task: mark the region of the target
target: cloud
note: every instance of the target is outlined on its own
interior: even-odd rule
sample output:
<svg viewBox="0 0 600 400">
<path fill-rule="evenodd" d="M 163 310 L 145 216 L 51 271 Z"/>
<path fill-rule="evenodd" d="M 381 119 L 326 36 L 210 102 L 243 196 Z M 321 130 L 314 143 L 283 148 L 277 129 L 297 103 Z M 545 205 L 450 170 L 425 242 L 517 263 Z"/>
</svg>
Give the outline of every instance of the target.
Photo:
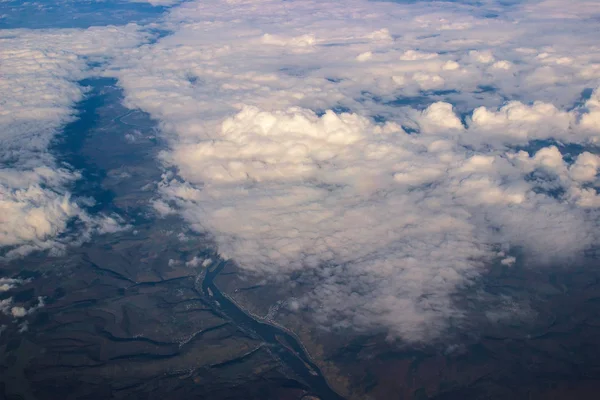
<svg viewBox="0 0 600 400">
<path fill-rule="evenodd" d="M 177 165 L 185 182 L 166 180 L 160 191 L 179 210 L 194 229 L 213 234 L 223 257 L 237 259 L 243 268 L 265 275 L 300 273 L 315 274 L 316 291 L 305 300 L 321 320 L 359 329 L 384 327 L 406 339 L 423 339 L 438 332 L 443 323 L 438 316 L 460 317 L 450 299 L 453 292 L 485 271 L 485 264 L 494 261 L 501 246 L 521 246 L 541 260 L 561 260 L 582 252 L 597 242 L 597 213 L 589 213 L 577 193 L 582 190 L 578 173 L 571 174 L 557 147 L 545 147 L 530 157 L 526 152 L 489 152 L 472 155 L 467 148 L 445 140 L 448 126 L 434 134 L 408 135 L 396 124 L 378 125 L 359 115 L 328 112 L 320 117 L 303 108 L 271 113 L 248 107 L 223 123 L 213 140 L 174 148 L 168 159 Z M 571 170 L 583 165 L 597 173 L 596 159 L 586 152 L 578 157 Z M 541 194 L 546 185 L 559 185 L 567 191 L 562 197 Z M 539 170 L 550 175 L 528 182 L 527 175 Z M 427 111 L 422 114 L 437 121 L 439 116 Z"/>
<path fill-rule="evenodd" d="M 128 0 L 134 3 L 148 3 L 152 5 L 153 6 L 162 6 L 169 7 L 181 2 L 181 0 Z"/>
<path fill-rule="evenodd" d="M 0 171 L 0 256 L 9 257 L 21 256 L 35 250 L 61 251 L 68 242 L 85 240 L 94 231 L 105 231 L 117 222 L 113 217 L 103 216 L 91 218 L 67 190 L 80 175 L 67 166 L 57 164 L 49 148 L 60 127 L 73 120 L 73 105 L 84 97 L 85 91 L 77 82 L 90 74 L 90 64 L 105 61 L 110 55 L 138 44 L 145 36 L 134 24 L 119 28 L 113 27 L 92 28 L 85 30 L 3 30 L 0 34 L 0 74 L 4 77 L 0 82 L 0 160 L 3 166 Z M 83 231 L 74 236 L 64 237 L 68 225 L 76 220 L 84 224 Z"/>
<path fill-rule="evenodd" d="M 304 1 L 281 2 L 267 1 L 192 1 L 172 10 L 164 23 L 173 34 L 117 58 L 112 71 L 126 92 L 125 105 L 148 112 L 159 121 L 171 147 L 160 156 L 165 165 L 178 173 L 165 173 L 154 205 L 161 216 L 177 212 L 196 230 L 213 236 L 222 257 L 234 259 L 247 272 L 280 280 L 295 276 L 291 284 L 310 289 L 293 301 L 294 309 L 307 309 L 322 326 L 387 332 L 391 337 L 409 341 L 435 340 L 452 326 L 460 326 L 466 314 L 453 302 L 457 293 L 475 283 L 493 262 L 508 267 L 524 256 L 532 267 L 576 259 L 598 244 L 598 157 L 592 150 L 571 156 L 559 143 L 577 143 L 584 147 L 598 143 L 598 89 L 579 106 L 583 89 L 599 87 L 600 49 L 595 45 L 593 20 L 566 21 L 560 37 L 554 34 L 556 21 L 547 22 L 557 10 L 549 2 L 517 5 L 493 19 L 482 16 L 477 8 L 453 3 L 398 4 L 351 1 L 344 4 Z M 531 11 L 526 17 L 516 17 L 524 8 Z M 528 147 L 532 141 L 543 142 L 535 149 Z"/>
<path fill-rule="evenodd" d="M 15 304 L 14 298 L 10 297 L 0 300 L 0 313 L 1 313 L 13 319 L 21 319 L 41 308 L 45 306 L 44 296 L 37 296 L 37 304 L 27 308 L 27 304 Z M 11 291 L 11 290 L 24 284 L 30 282 L 31 279 L 9 278 L 0 278 L 0 294 Z M 20 327 L 19 332 L 23 332 L 27 330 L 28 325 L 25 320 Z M 6 325 L 0 325 L 0 335 L 5 328 Z"/>
<path fill-rule="evenodd" d="M 31 314 L 36 311 L 36 310 L 45 306 L 44 298 L 40 296 L 37 298 L 38 304 L 29 308 L 19 305 L 14 305 L 14 301 L 12 297 L 5 299 L 0 301 L 0 312 L 1 312 L 8 316 L 12 316 L 14 318 L 23 318 Z"/>
<path fill-rule="evenodd" d="M 20 285 L 25 282 L 24 280 L 16 278 L 0 278 L 0 293 L 8 291 L 19 285 Z"/>
<path fill-rule="evenodd" d="M 206 267 L 212 263 L 212 259 L 199 258 L 195 256 L 190 260 L 186 262 L 185 263 L 186 266 L 191 267 L 197 267 L 199 266 Z"/>
</svg>

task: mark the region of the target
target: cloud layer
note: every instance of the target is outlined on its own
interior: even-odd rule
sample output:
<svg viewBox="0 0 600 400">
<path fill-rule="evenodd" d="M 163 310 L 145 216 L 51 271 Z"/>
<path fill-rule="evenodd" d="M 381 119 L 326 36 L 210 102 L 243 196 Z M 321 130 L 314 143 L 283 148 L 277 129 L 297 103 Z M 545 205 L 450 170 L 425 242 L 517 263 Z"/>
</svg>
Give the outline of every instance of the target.
<svg viewBox="0 0 600 400">
<path fill-rule="evenodd" d="M 90 217 L 69 194 L 67 187 L 80 176 L 67 166 L 58 165 L 49 150 L 52 140 L 60 128 L 74 118 L 73 105 L 84 97 L 85 90 L 77 82 L 90 74 L 89 63 L 103 61 L 112 54 L 138 44 L 145 36 L 133 25 L 118 28 L 114 27 L 92 28 L 85 30 L 55 30 L 41 31 L 19 30 L 3 30 L 0 34 L 0 74 L 3 78 L 0 82 L 0 185 L 0 257 L 12 258 L 36 250 L 61 251 L 68 242 L 84 240 L 94 231 L 101 231 L 117 225 L 117 221 L 109 217 Z M 78 238 L 60 236 L 67 231 L 68 224 L 78 220 L 83 227 L 77 234 Z"/>
<path fill-rule="evenodd" d="M 567 21 L 554 1 L 530 2 L 506 10 L 489 1 L 484 8 L 453 3 L 401 4 L 352 2 L 265 1 L 192 1 L 172 10 L 164 25 L 174 34 L 119 57 L 113 70 L 126 92 L 126 105 L 145 110 L 160 121 L 171 148 L 162 155 L 165 165 L 176 167 L 177 175 L 166 174 L 155 207 L 160 214 L 179 212 L 195 230 L 213 235 L 223 257 L 235 259 L 244 270 L 276 279 L 295 275 L 314 288 L 294 305 L 311 311 L 324 326 L 387 331 L 391 336 L 408 341 L 433 340 L 452 324 L 459 324 L 463 315 L 452 297 L 483 274 L 491 263 L 514 265 L 517 248 L 533 264 L 558 263 L 579 257 L 598 244 L 598 171 L 600 159 L 595 152 L 600 135 L 600 89 L 600 69 L 600 55 L 593 17 L 599 11 L 589 2 L 573 2 Z M 568 151 L 568 142 L 588 147 L 588 151 Z M 486 9 L 498 11 L 492 19 Z"/>
</svg>

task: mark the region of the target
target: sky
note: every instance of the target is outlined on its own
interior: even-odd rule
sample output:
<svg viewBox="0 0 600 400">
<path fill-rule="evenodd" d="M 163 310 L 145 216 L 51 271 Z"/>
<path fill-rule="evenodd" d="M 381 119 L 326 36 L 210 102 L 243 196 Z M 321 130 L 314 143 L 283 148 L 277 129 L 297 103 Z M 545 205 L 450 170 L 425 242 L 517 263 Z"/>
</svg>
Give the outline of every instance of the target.
<svg viewBox="0 0 600 400">
<path fill-rule="evenodd" d="M 68 165 L 58 165 L 50 144 L 73 115 L 74 106 L 86 96 L 80 80 L 93 76 L 115 77 L 124 92 L 123 105 L 146 112 L 159 124 L 159 133 L 168 145 L 156 161 L 165 169 L 148 209 L 160 216 L 179 215 L 192 230 L 212 236 L 221 257 L 234 260 L 243 272 L 292 286 L 291 276 L 312 288 L 289 304 L 290 311 L 304 310 L 322 327 L 384 332 L 391 338 L 413 343 L 433 341 L 464 322 L 465 316 L 454 296 L 474 285 L 491 266 L 545 268 L 593 257 L 599 242 L 600 46 L 596 37 L 600 6 L 596 1 L 554 1 L 411 2 L 230 0 L 180 2 L 151 2 L 150 6 L 167 7 L 155 22 L 59 29 L 3 29 L 0 33 L 0 76 L 10 78 L 0 81 L 0 195 L 0 244 L 3 257 L 16 258 L 37 250 L 59 253 L 96 235 L 125 228 L 117 215 L 92 215 L 85 209 L 91 200 L 74 198 L 68 189 L 81 175 Z"/>
</svg>

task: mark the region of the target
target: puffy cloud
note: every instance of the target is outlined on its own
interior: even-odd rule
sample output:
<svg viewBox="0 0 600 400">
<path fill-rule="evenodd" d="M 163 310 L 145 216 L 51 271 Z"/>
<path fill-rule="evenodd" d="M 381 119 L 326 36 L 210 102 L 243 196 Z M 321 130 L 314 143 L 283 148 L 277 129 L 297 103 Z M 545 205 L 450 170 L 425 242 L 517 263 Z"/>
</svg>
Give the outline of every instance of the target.
<svg viewBox="0 0 600 400">
<path fill-rule="evenodd" d="M 396 124 L 377 125 L 358 115 L 327 113 L 320 117 L 302 108 L 270 113 L 249 107 L 224 122 L 212 140 L 174 148 L 168 159 L 177 165 L 184 182 L 166 179 L 160 191 L 175 204 L 194 229 L 213 234 L 223 256 L 238 260 L 242 267 L 268 276 L 296 272 L 318 275 L 317 288 L 306 300 L 321 320 L 361 329 L 384 327 L 408 340 L 424 339 L 439 332 L 443 325 L 440 315 L 457 319 L 460 315 L 450 300 L 452 293 L 484 272 L 484 265 L 496 258 L 495 249 L 504 245 L 521 246 L 540 260 L 558 260 L 576 255 L 597 242 L 597 216 L 577 207 L 579 203 L 568 193 L 580 189 L 581 178 L 571 179 L 561 153 L 554 147 L 543 148 L 530 157 L 527 153 L 495 152 L 471 155 L 469 149 L 445 140 L 447 131 L 441 128 L 437 134 L 408 135 Z M 560 198 L 539 193 L 555 179 L 569 192 Z M 538 169 L 546 170 L 554 176 L 532 181 L 525 178 Z M 581 154 L 571 169 L 589 165 L 589 153 Z M 512 256 L 501 260 L 506 266 L 515 262 Z M 434 112 L 424 114 L 438 120 Z"/>
<path fill-rule="evenodd" d="M 17 318 L 21 318 L 27 315 L 29 313 L 28 312 L 24 307 L 18 306 L 16 306 L 11 308 L 11 313 L 13 317 Z"/>
<path fill-rule="evenodd" d="M 5 314 L 14 318 L 22 318 L 35 312 L 36 310 L 45 306 L 44 299 L 43 297 L 38 297 L 38 304 L 34 306 L 29 308 L 19 305 L 14 305 L 14 301 L 12 297 L 8 298 L 0 301 L 0 312 Z"/>
<path fill-rule="evenodd" d="M 595 117 L 595 110 L 591 108 L 585 111 L 578 109 L 570 111 L 561 110 L 552 104 L 541 102 L 535 102 L 530 106 L 517 101 L 511 101 L 496 110 L 483 107 L 479 107 L 474 110 L 468 124 L 471 131 L 476 132 L 479 136 L 474 135 L 469 139 L 475 142 L 515 145 L 523 145 L 533 140 L 547 140 L 551 139 L 571 143 L 597 144 L 600 140 L 600 129 L 589 122 Z"/>
<path fill-rule="evenodd" d="M 595 89 L 590 98 L 585 102 L 585 106 L 589 112 L 582 114 L 580 124 L 583 128 L 596 133 L 600 132 L 600 88 Z"/>
<path fill-rule="evenodd" d="M 191 267 L 197 267 L 199 266 L 206 267 L 212 263 L 211 259 L 199 258 L 195 256 L 190 260 L 186 262 L 185 263 L 186 266 Z"/>
<path fill-rule="evenodd" d="M 0 278 L 0 293 L 8 291 L 17 286 L 23 284 L 24 280 L 16 278 Z"/>
<path fill-rule="evenodd" d="M 10 257 L 22 255 L 34 250 L 50 249 L 54 251 L 61 250 L 70 239 L 58 237 L 66 231 L 69 223 L 76 219 L 86 224 L 86 232 L 79 235 L 79 241 L 95 231 L 106 231 L 109 225 L 117 221 L 111 217 L 91 218 L 68 192 L 69 185 L 80 176 L 66 166 L 58 166 L 49 150 L 52 140 L 60 127 L 73 119 L 73 104 L 83 98 L 85 91 L 77 82 L 90 74 L 89 63 L 102 61 L 115 52 L 134 46 L 144 38 L 135 25 L 118 28 L 114 27 L 92 28 L 85 30 L 3 30 L 0 34 L 0 73 L 3 77 L 0 83 L 0 160 L 3 166 L 0 172 L 0 255 Z"/>
<path fill-rule="evenodd" d="M 417 118 L 419 124 L 420 132 L 424 134 L 454 131 L 460 131 L 464 129 L 463 124 L 453 111 L 453 107 L 451 104 L 443 102 L 436 102 L 425 109 Z"/>
<path fill-rule="evenodd" d="M 591 182 L 595 181 L 598 171 L 600 167 L 600 157 L 597 156 L 588 152 L 584 152 L 578 156 L 576 162 L 569 168 L 570 174 L 573 180 L 581 182 Z"/>
<path fill-rule="evenodd" d="M 236 260 L 245 271 L 278 279 L 294 276 L 293 283 L 311 289 L 293 301 L 294 309 L 311 310 L 316 320 L 326 326 L 387 331 L 391 337 L 412 341 L 433 339 L 462 320 L 464 313 L 454 302 L 454 296 L 482 276 L 491 262 L 508 267 L 519 261 L 510 249 L 517 246 L 531 265 L 558 262 L 579 257 L 598 242 L 597 156 L 591 150 L 572 157 L 553 142 L 588 144 L 596 141 L 597 90 L 581 107 L 573 107 L 584 88 L 599 86 L 590 66 L 600 63 L 591 22 L 574 20 L 572 34 L 557 36 L 545 17 L 555 11 L 550 4 L 525 6 L 537 11 L 517 20 L 519 6 L 496 19 L 478 18 L 472 8 L 451 3 L 397 4 L 350 1 L 341 6 L 327 2 L 219 1 L 188 2 L 170 12 L 165 22 L 173 34 L 118 58 L 113 71 L 126 91 L 126 105 L 147 111 L 162 123 L 162 130 L 171 147 L 160 156 L 168 167 L 175 167 L 177 175 L 165 174 L 154 205 L 160 215 L 179 212 L 194 230 L 212 234 L 222 256 Z M 548 141 L 536 151 L 521 151 L 533 141 Z"/>
</svg>

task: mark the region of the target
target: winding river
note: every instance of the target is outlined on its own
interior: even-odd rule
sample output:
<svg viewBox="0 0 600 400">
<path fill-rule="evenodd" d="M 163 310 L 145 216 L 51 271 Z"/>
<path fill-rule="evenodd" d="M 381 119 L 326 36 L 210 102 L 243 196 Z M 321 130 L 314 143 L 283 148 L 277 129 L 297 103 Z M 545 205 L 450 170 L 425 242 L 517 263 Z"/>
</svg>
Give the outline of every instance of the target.
<svg viewBox="0 0 600 400">
<path fill-rule="evenodd" d="M 248 331 L 261 338 L 264 342 L 269 344 L 270 348 L 275 355 L 310 387 L 312 394 L 323 400 L 342 400 L 343 398 L 330 387 L 319 369 L 310 358 L 297 338 L 279 327 L 256 319 L 242 309 L 219 290 L 214 281 L 217 275 L 223 270 L 225 263 L 220 263 L 214 268 L 207 271 L 202 283 L 202 292 L 211 305 L 224 314 L 243 330 Z"/>
</svg>

